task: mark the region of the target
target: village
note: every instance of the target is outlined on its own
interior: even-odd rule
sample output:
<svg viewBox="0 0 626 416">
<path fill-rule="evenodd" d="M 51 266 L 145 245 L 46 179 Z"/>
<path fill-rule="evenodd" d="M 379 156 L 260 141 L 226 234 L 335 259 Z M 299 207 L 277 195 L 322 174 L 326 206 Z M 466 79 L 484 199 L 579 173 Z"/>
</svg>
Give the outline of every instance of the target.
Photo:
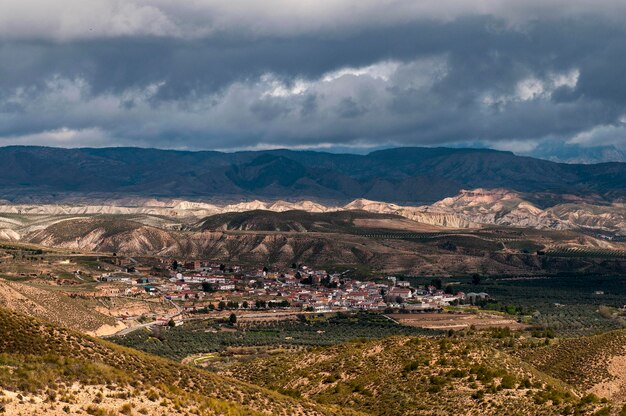
<svg viewBox="0 0 626 416">
<path fill-rule="evenodd" d="M 213 315 L 228 311 L 240 313 L 271 313 L 276 315 L 307 312 L 323 313 L 355 310 L 416 312 L 437 311 L 444 307 L 461 303 L 471 303 L 489 296 L 485 293 L 452 293 L 434 285 L 412 287 L 409 281 L 393 276 L 384 276 L 374 279 L 362 280 L 346 277 L 347 271 L 330 273 L 324 270 L 293 264 L 291 268 L 271 270 L 267 267 L 254 268 L 235 265 L 231 266 L 203 261 L 178 261 L 169 259 L 151 260 L 161 262 L 160 273 L 154 273 L 155 267 L 146 266 L 132 258 L 123 267 L 94 276 L 99 281 L 94 292 L 66 292 L 71 296 L 102 298 L 127 298 L 166 302 L 176 309 L 174 313 L 154 315 L 151 324 L 180 325 L 187 318 L 196 319 L 206 314 Z"/>
</svg>

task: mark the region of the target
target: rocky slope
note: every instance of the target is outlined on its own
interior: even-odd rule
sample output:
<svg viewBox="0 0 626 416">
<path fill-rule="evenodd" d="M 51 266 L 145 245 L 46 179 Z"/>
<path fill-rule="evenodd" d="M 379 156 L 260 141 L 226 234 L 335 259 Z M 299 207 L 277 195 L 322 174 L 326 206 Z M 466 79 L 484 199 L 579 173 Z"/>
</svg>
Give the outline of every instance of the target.
<svg viewBox="0 0 626 416">
<path fill-rule="evenodd" d="M 262 228 L 242 233 L 210 229 L 182 232 L 165 230 L 130 221 L 122 222 L 116 219 L 104 219 L 100 218 L 60 222 L 46 229 L 27 235 L 24 239 L 31 243 L 72 250 L 99 252 L 114 252 L 132 255 L 161 255 L 165 256 L 220 259 L 226 261 L 276 263 L 290 264 L 294 262 L 313 264 L 393 264 L 395 258 L 410 258 L 411 253 L 396 249 L 380 242 L 356 235 L 338 233 L 310 232 L 296 227 L 307 227 L 315 225 L 308 221 L 280 221 L 275 224 L 281 227 L 291 224 L 294 229 L 282 229 L 270 232 L 263 230 L 269 225 L 273 228 L 274 224 L 252 218 L 253 228 Z"/>
<path fill-rule="evenodd" d="M 508 226 L 522 228 L 562 230 L 576 230 L 580 229 L 602 233 L 608 233 L 606 237 L 626 235 L 626 205 L 622 203 L 602 204 L 594 204 L 584 200 L 554 204 L 547 199 L 552 196 L 524 194 L 504 189 L 476 189 L 474 190 L 462 190 L 457 196 L 445 198 L 431 205 L 412 207 L 360 199 L 344 206 L 345 209 L 358 209 L 370 212 L 395 214 L 419 222 L 449 228 L 475 228 L 484 225 Z M 543 208 L 535 201 L 545 202 L 548 206 Z"/>
<path fill-rule="evenodd" d="M 626 204 L 618 203 L 604 204 L 571 196 L 563 198 L 550 194 L 525 194 L 503 189 L 464 190 L 452 197 L 445 198 L 430 205 L 408 206 L 360 198 L 341 206 L 320 204 L 309 200 L 293 201 L 263 201 L 257 200 L 232 204 L 215 204 L 203 202 L 178 200 L 160 201 L 133 200 L 134 206 L 122 206 L 120 201 L 110 201 L 109 205 L 8 204 L 0 205 L 0 239 L 17 240 L 63 221 L 101 216 L 115 216 L 165 230 L 176 229 L 187 229 L 197 223 L 203 218 L 231 213 L 264 212 L 284 213 L 290 211 L 313 213 L 328 213 L 350 211 L 365 211 L 370 213 L 401 216 L 415 223 L 451 229 L 472 229 L 487 225 L 509 226 L 523 228 L 563 230 L 571 229 L 588 231 L 605 234 L 607 238 L 626 235 Z M 275 226 L 276 231 L 289 228 Z"/>
<path fill-rule="evenodd" d="M 480 224 L 489 224 L 540 229 L 572 229 L 575 224 L 559 217 L 551 210 L 543 210 L 530 202 L 523 199 L 521 194 L 502 189 L 489 190 L 481 189 L 474 190 L 464 190 L 457 196 L 446 198 L 433 204 L 430 209 L 437 210 L 459 216 L 467 221 Z"/>
<path fill-rule="evenodd" d="M 626 271 L 626 245 L 596 238 L 576 232 L 555 230 L 509 229 L 505 227 L 452 230 L 421 224 L 393 214 L 375 214 L 362 211 L 346 211 L 325 213 L 248 211 L 241 213 L 220 214 L 191 225 L 185 230 L 165 229 L 114 216 L 99 216 L 61 221 L 23 236 L 22 242 L 75 251 L 116 253 L 134 256 L 143 255 L 209 259 L 229 263 L 290 265 L 294 262 L 325 267 L 340 265 L 354 265 L 386 273 L 406 273 L 430 275 L 453 275 L 473 272 L 506 274 L 525 273 L 545 273 L 562 270 L 612 273 Z M 534 255 L 535 250 L 575 250 L 579 258 Z"/>
<path fill-rule="evenodd" d="M 626 236 L 626 205 L 618 203 L 602 206 L 584 203 L 580 204 L 563 204 L 552 207 L 548 210 L 555 216 L 574 225 L 594 229 L 605 232 L 612 232 L 619 236 Z"/>
</svg>

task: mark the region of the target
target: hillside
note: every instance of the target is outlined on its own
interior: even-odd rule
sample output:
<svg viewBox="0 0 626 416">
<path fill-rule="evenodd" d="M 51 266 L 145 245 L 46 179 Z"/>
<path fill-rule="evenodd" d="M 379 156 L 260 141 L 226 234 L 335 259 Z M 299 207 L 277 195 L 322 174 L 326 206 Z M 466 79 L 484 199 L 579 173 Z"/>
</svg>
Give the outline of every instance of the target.
<svg viewBox="0 0 626 416">
<path fill-rule="evenodd" d="M 283 264 L 300 263 L 325 267 L 336 265 L 360 265 L 369 270 L 387 273 L 410 273 L 423 275 L 481 273 L 487 274 L 550 273 L 567 270 L 606 273 L 621 273 L 626 267 L 626 246 L 620 242 L 614 242 L 567 230 L 541 230 L 499 227 L 484 227 L 465 229 L 448 229 L 411 220 L 397 214 L 360 211 L 336 211 L 321 213 L 298 211 L 271 212 L 258 210 L 214 215 L 195 222 L 189 220 L 172 228 L 162 217 L 144 216 L 102 215 L 62 218 L 25 230 L 21 242 L 73 251 L 117 253 L 133 256 L 141 255 L 192 258 L 206 258 L 218 261 L 252 264 Z M 552 256 L 537 256 L 535 250 L 549 250 Z"/>
<path fill-rule="evenodd" d="M 589 337 L 565 339 L 560 340 L 557 345 L 523 354 L 523 358 L 538 368 L 579 388 L 622 403 L 626 403 L 626 331 L 615 331 Z"/>
<path fill-rule="evenodd" d="M 0 371 L 0 384 L 3 389 L 2 407 L 7 414 L 55 415 L 84 413 L 99 415 L 140 413 L 154 415 L 168 414 L 231 415 L 354 415 L 358 413 L 287 397 L 252 385 L 192 368 L 167 360 L 85 336 L 42 321 L 0 309 L 0 364 L 5 371 Z"/>
<path fill-rule="evenodd" d="M 243 212 L 222 214 L 210 216 L 199 225 L 200 230 L 231 230 L 254 231 L 286 231 L 352 233 L 356 227 L 387 229 L 402 229 L 406 231 L 432 231 L 438 228 L 411 221 L 395 214 L 383 214 L 360 211 L 342 211 L 319 213 L 293 210 L 278 212 L 259 210 L 252 210 Z"/>
<path fill-rule="evenodd" d="M 393 229 L 420 230 L 441 228 L 456 229 L 474 229 L 489 225 L 523 228 L 560 230 L 577 230 L 610 238 L 626 236 L 626 206 L 620 202 L 607 203 L 596 196 L 582 197 L 549 193 L 521 193 L 502 188 L 490 189 L 460 190 L 460 192 L 429 205 L 412 206 L 359 198 L 343 205 L 325 205 L 308 200 L 291 201 L 277 200 L 255 200 L 229 204 L 170 199 L 157 200 L 145 198 L 100 200 L 85 197 L 72 204 L 0 204 L 0 237 L 7 240 L 16 240 L 62 221 L 77 220 L 79 226 L 83 219 L 96 217 L 120 219 L 120 224 L 127 220 L 163 229 L 195 229 L 204 218 L 206 229 L 227 229 L 280 231 L 310 230 L 313 222 L 342 228 L 347 220 L 341 218 L 343 212 L 363 211 L 373 214 L 367 218 L 353 218 L 352 223 L 375 220 L 374 214 L 390 215 L 409 219 L 402 224 L 397 218 L 390 222 L 384 217 L 377 218 Z"/>
<path fill-rule="evenodd" d="M 232 262 L 275 264 L 290 264 L 294 262 L 313 264 L 361 264 L 379 268 L 402 268 L 413 262 L 422 262 L 423 258 L 415 258 L 407 242 L 400 241 L 394 246 L 382 241 L 378 241 L 356 234 L 359 228 L 350 229 L 349 222 L 343 224 L 343 229 L 331 230 L 331 224 L 315 224 L 327 232 L 310 232 L 302 230 L 303 224 L 313 227 L 313 223 L 305 219 L 289 222 L 267 222 L 267 215 L 260 218 L 250 217 L 246 223 L 261 231 L 190 230 L 182 232 L 162 229 L 134 222 L 121 226 L 116 218 L 98 218 L 64 221 L 26 236 L 24 241 L 73 250 L 116 253 L 132 255 L 154 255 L 178 257 L 209 258 Z M 216 228 L 224 228 L 223 218 L 233 218 L 227 215 L 218 217 Z M 363 217 L 379 218 L 369 213 Z M 203 227 L 212 228 L 206 221 Z M 371 232 L 372 228 L 361 229 Z"/>
<path fill-rule="evenodd" d="M 317 152 L 302 152 L 283 150 L 229 153 L 211 152 L 190 152 L 132 148 L 71 149 L 13 146 L 0 148 L 0 197 L 12 201 L 56 201 L 84 196 L 118 198 L 137 196 L 179 198 L 209 198 L 230 201 L 245 199 L 302 199 L 347 201 L 358 198 L 401 203 L 411 205 L 429 203 L 457 194 L 461 189 L 502 188 L 523 192 L 550 192 L 560 195 L 595 195 L 608 200 L 624 198 L 626 194 L 623 184 L 626 180 L 626 164 L 614 163 L 591 165 L 567 165 L 485 149 L 409 148 L 383 150 L 364 155 L 336 154 Z"/>
<path fill-rule="evenodd" d="M 12 282 L 0 279 L 0 306 L 29 316 L 38 317 L 83 332 L 95 334 L 103 334 L 112 333 L 120 329 L 120 324 L 113 318 L 93 310 L 93 306 L 79 299 L 74 299 L 50 289 L 47 290 L 28 283 Z M 121 328 L 125 328 L 122 323 Z"/>
<path fill-rule="evenodd" d="M 575 410 L 580 414 L 592 414 L 598 407 L 581 403 L 569 387 L 501 352 L 491 349 L 487 343 L 475 340 L 393 337 L 375 341 L 353 342 L 332 347 L 320 348 L 294 355 L 285 354 L 244 363 L 230 368 L 226 373 L 297 397 L 312 399 L 318 402 L 352 408 L 374 415 L 448 415 L 453 414 L 472 415 L 476 414 L 487 415 L 505 414 L 510 415 L 546 415 L 569 414 Z"/>
</svg>

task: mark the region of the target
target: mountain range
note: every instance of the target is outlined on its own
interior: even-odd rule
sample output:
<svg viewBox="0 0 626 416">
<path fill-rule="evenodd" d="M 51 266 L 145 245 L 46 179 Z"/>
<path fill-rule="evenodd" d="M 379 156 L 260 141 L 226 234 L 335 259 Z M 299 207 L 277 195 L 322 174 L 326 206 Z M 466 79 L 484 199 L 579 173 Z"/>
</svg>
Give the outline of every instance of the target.
<svg viewBox="0 0 626 416">
<path fill-rule="evenodd" d="M 626 151 L 623 150 L 613 145 L 587 146 L 582 146 L 578 144 L 556 143 L 546 142 L 539 145 L 530 152 L 523 153 L 523 155 L 552 161 L 556 162 L 569 163 L 588 164 L 610 162 L 626 162 Z"/>
<path fill-rule="evenodd" d="M 626 163 L 565 164 L 516 155 L 512 153 L 485 149 L 418 148 L 399 148 L 375 151 L 366 155 L 337 154 L 321 152 L 280 150 L 225 153 L 210 151 L 180 151 L 134 148 L 91 148 L 69 149 L 27 146 L 0 147 L 0 198 L 13 202 L 45 202 L 76 201 L 82 198 L 119 198 L 146 197 L 235 202 L 256 199 L 310 199 L 316 201 L 335 201 L 344 203 L 357 198 L 416 205 L 430 203 L 456 195 L 463 189 L 502 188 L 519 192 L 550 194 L 535 201 L 540 207 L 567 200 L 571 196 L 604 202 L 618 201 L 626 198 Z"/>
<path fill-rule="evenodd" d="M 214 229 L 233 229 L 235 223 L 243 224 L 250 218 L 265 217 L 270 225 L 266 231 L 277 231 L 281 229 L 279 222 L 292 216 L 301 219 L 313 214 L 334 213 L 338 216 L 343 212 L 363 212 L 401 217 L 424 226 L 431 226 L 452 229 L 473 229 L 485 226 L 507 226 L 538 229 L 576 230 L 602 234 L 606 238 L 613 236 L 622 237 L 626 235 L 626 203 L 591 203 L 583 199 L 570 196 L 564 203 L 548 203 L 544 194 L 520 193 L 501 188 L 491 189 L 480 189 L 462 190 L 458 194 L 427 205 L 411 206 L 360 198 L 343 205 L 323 204 L 308 200 L 292 201 L 279 200 L 271 201 L 254 200 L 232 204 L 219 204 L 175 199 L 167 200 L 139 199 L 112 201 L 108 204 L 0 204 L 0 237 L 11 240 L 18 240 L 58 222 L 77 218 L 99 216 L 116 216 L 165 229 L 182 229 L 193 230 L 198 228 L 198 223 L 210 217 Z M 317 216 L 315 219 L 332 225 L 334 216 Z M 271 213 L 286 213 L 282 216 L 276 216 Z M 539 202 L 549 205 L 543 208 Z M 232 213 L 243 213 L 237 217 Z M 414 228 L 405 224 L 408 229 Z"/>
</svg>

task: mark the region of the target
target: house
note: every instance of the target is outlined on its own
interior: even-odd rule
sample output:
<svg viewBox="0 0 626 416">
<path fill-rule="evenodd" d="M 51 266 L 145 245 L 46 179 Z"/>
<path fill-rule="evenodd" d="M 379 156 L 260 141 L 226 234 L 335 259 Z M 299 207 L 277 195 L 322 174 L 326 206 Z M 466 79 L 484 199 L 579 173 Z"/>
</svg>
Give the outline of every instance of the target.
<svg viewBox="0 0 626 416">
<path fill-rule="evenodd" d="M 125 290 L 125 294 L 128 295 L 135 295 L 139 294 L 143 292 L 140 288 L 135 286 L 135 287 L 126 288 Z"/>
<path fill-rule="evenodd" d="M 218 285 L 217 289 L 221 291 L 228 291 L 235 290 L 235 284 L 233 283 L 224 283 Z"/>
<path fill-rule="evenodd" d="M 394 287 L 389 291 L 388 296 L 395 298 L 399 297 L 403 299 L 407 299 L 411 298 L 412 294 L 411 290 L 407 288 Z"/>
<path fill-rule="evenodd" d="M 476 293 L 472 292 L 468 292 L 470 293 L 465 294 L 465 298 L 470 304 L 474 304 L 476 301 L 489 299 L 489 295 L 487 293 L 483 292 Z"/>
<path fill-rule="evenodd" d="M 200 261 L 198 260 L 193 261 L 185 262 L 183 266 L 184 266 L 185 269 L 190 270 L 197 270 L 201 269 L 202 265 Z"/>
<path fill-rule="evenodd" d="M 152 295 L 156 294 L 158 291 L 159 290 L 155 287 L 151 285 L 146 285 L 143 287 L 146 292 Z"/>
<path fill-rule="evenodd" d="M 101 285 L 97 287 L 98 291 L 96 296 L 101 297 L 109 297 L 118 296 L 122 294 L 123 290 L 119 287 L 108 285 Z"/>
<path fill-rule="evenodd" d="M 331 310 L 330 305 L 324 303 L 318 302 L 313 305 L 315 312 L 330 312 Z"/>
<path fill-rule="evenodd" d="M 356 291 L 358 292 L 353 292 L 346 294 L 346 298 L 350 300 L 365 300 L 369 293 L 361 291 Z"/>
<path fill-rule="evenodd" d="M 181 293 L 169 293 L 164 296 L 165 298 L 166 299 L 174 301 L 181 301 L 185 299 L 184 295 Z"/>
<path fill-rule="evenodd" d="M 222 276 L 208 276 L 204 278 L 204 281 L 211 284 L 225 284 L 227 281 L 228 280 L 224 277 Z"/>
</svg>

